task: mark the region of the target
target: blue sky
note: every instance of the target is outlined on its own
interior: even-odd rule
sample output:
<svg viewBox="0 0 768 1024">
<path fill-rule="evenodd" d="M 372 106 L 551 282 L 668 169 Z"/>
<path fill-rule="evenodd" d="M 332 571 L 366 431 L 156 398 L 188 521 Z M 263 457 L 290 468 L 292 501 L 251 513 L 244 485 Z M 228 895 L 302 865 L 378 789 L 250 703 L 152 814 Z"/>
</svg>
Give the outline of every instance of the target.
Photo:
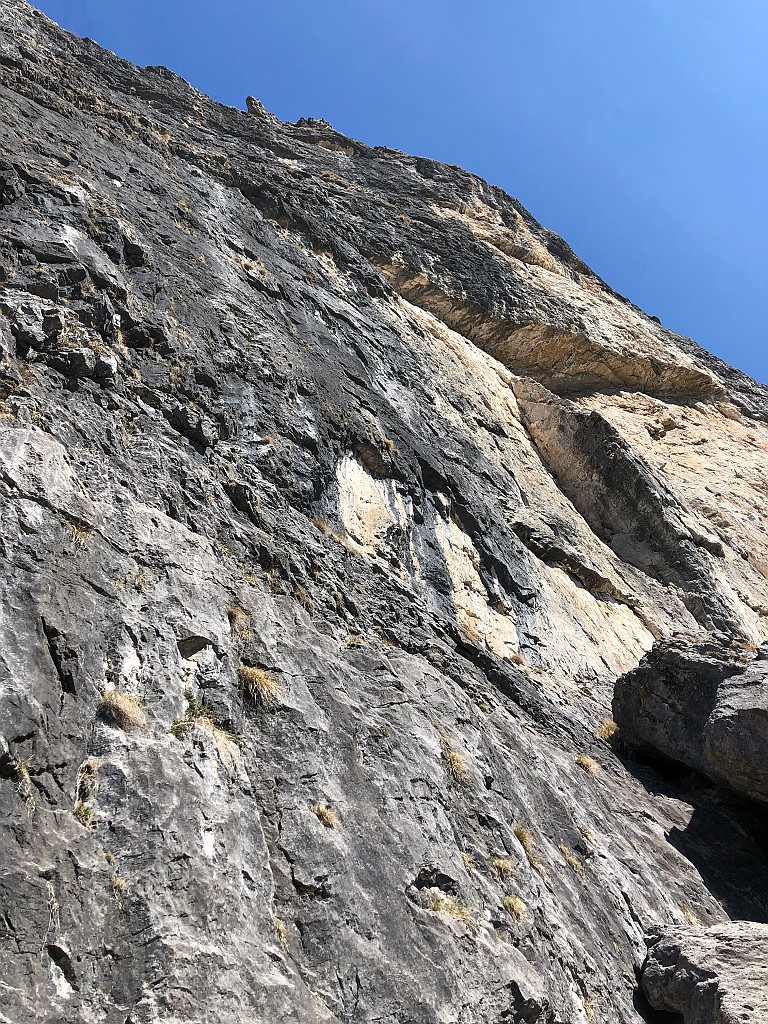
<svg viewBox="0 0 768 1024">
<path fill-rule="evenodd" d="M 164 64 L 219 101 L 241 107 L 252 93 L 283 120 L 323 116 L 339 130 L 373 145 L 381 144 L 461 165 L 512 193 L 543 223 L 561 234 L 597 273 L 647 311 L 762 381 L 768 381 L 766 297 L 768 286 L 768 4 L 762 0 L 473 0 L 274 0 L 39 0 L 37 6 L 60 24 L 140 64 Z"/>
</svg>

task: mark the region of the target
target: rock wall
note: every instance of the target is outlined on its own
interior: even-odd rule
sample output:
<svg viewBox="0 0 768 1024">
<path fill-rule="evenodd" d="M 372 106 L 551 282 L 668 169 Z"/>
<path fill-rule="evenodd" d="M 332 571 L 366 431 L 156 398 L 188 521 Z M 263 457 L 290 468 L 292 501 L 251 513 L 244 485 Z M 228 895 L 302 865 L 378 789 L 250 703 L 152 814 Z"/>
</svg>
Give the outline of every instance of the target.
<svg viewBox="0 0 768 1024">
<path fill-rule="evenodd" d="M 664 776 L 623 753 L 610 718 L 613 681 L 671 633 L 719 631 L 750 653 L 768 638 L 768 537 L 765 508 L 767 390 L 670 332 L 611 290 L 514 200 L 462 170 L 345 138 L 321 120 L 282 124 L 250 97 L 247 113 L 217 105 L 163 68 L 139 69 L 61 30 L 20 0 L 6 0 L 0 11 L 0 97 L 4 145 L 0 170 L 0 479 L 5 596 L 0 624 L 0 1021 L 111 1024 L 366 1021 L 382 1024 L 631 1024 L 654 1018 L 637 984 L 652 927 L 768 920 L 768 876 L 759 835 L 741 806 Z"/>
</svg>

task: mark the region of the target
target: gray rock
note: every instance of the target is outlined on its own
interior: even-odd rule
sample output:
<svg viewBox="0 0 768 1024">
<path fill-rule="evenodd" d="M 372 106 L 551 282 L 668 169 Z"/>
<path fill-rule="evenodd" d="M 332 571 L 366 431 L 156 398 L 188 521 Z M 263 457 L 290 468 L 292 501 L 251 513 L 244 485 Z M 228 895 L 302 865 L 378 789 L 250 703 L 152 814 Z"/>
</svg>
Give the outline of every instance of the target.
<svg viewBox="0 0 768 1024">
<path fill-rule="evenodd" d="M 117 357 L 111 353 L 98 353 L 96 358 L 93 372 L 95 377 L 99 379 L 114 378 L 117 374 L 119 365 Z"/>
<path fill-rule="evenodd" d="M 15 384 L 21 383 L 16 356 L 16 347 L 15 340 L 8 326 L 0 319 L 0 378 Z"/>
<path fill-rule="evenodd" d="M 684 1024 L 756 1024 L 768 1019 L 768 926 L 751 922 L 734 922 L 707 928 L 681 928 L 652 938 L 647 958 L 642 970 L 641 983 L 643 991 L 654 1009 L 680 1013 Z"/>
<path fill-rule="evenodd" d="M 720 638 L 705 638 L 687 634 L 657 643 L 636 669 L 616 680 L 612 712 L 626 743 L 642 752 L 659 755 L 688 766 L 753 799 L 768 801 L 768 661 L 756 659 L 752 648 Z"/>
<path fill-rule="evenodd" d="M 216 104 L 164 68 L 138 68 L 59 29 L 20 0 L 5 0 L 0 18 L 0 103 L 5 157 L 24 185 L 0 211 L 0 304 L 18 369 L 0 389 L 0 535 L 4 594 L 0 622 L 0 1015 L 13 1024 L 319 1022 L 402 1024 L 640 1024 L 636 983 L 650 925 L 768 918 L 768 877 L 755 818 L 741 806 L 706 801 L 626 759 L 609 743 L 612 683 L 673 631 L 722 629 L 745 646 L 768 640 L 768 533 L 763 511 L 768 452 L 767 391 L 652 320 L 615 293 L 513 199 L 460 169 L 346 138 L 318 120 L 292 125 Z"/>
<path fill-rule="evenodd" d="M 735 789 L 755 799 L 768 801 L 768 661 L 762 660 L 754 663 L 741 675 L 726 679 L 718 689 L 717 700 L 704 728 L 704 748 L 708 762 L 719 777 Z"/>
<path fill-rule="evenodd" d="M 24 193 L 24 185 L 16 169 L 6 164 L 0 163 L 0 208 L 9 206 L 20 198 Z M 0 53 L 8 53 L 9 49 L 4 48 Z"/>
</svg>

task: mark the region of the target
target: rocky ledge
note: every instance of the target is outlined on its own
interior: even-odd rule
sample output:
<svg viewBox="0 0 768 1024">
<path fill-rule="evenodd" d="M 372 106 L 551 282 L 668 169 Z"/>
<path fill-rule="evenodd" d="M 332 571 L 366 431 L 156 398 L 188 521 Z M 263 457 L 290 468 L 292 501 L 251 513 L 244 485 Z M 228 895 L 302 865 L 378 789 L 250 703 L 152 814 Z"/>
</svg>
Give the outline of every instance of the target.
<svg viewBox="0 0 768 1024">
<path fill-rule="evenodd" d="M 21 0 L 0 5 L 0 481 L 4 598 L 0 625 L 0 1019 L 17 1024 L 319 1022 L 398 1024 L 637 1024 L 655 1019 L 645 939 L 686 926 L 685 955 L 694 964 L 731 920 L 768 922 L 768 871 L 757 805 L 763 783 L 726 737 L 758 732 L 749 694 L 760 692 L 755 654 L 768 639 L 767 391 L 617 295 L 515 200 L 463 170 L 344 137 L 321 119 L 282 124 L 251 97 L 247 111 L 219 106 L 162 67 L 140 69 L 54 25 Z M 738 800 L 669 768 L 681 759 L 742 790 Z M 722 738 L 702 752 L 685 719 Z M 640 671 L 631 700 L 625 679 L 658 643 Z M 689 657 L 670 636 L 690 635 Z"/>
<path fill-rule="evenodd" d="M 642 753 L 658 756 L 687 766 L 753 800 L 768 802 L 768 669 L 768 648 L 759 649 L 715 635 L 705 638 L 679 635 L 657 643 L 636 669 L 619 678 L 614 687 L 613 713 L 624 740 Z"/>
<path fill-rule="evenodd" d="M 768 927 L 750 922 L 733 922 L 705 929 L 677 929 L 662 937 L 651 937 L 648 956 L 642 971 L 642 987 L 652 1005 L 659 1010 L 678 1013 L 685 1024 L 738 1024 L 768 1020 Z"/>
</svg>

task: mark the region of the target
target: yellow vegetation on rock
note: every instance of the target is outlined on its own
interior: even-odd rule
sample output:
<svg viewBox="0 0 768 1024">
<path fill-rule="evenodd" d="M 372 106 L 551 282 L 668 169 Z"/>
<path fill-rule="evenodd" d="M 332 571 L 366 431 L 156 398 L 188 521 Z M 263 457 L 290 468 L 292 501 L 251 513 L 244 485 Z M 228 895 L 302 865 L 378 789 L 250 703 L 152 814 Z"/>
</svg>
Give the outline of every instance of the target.
<svg viewBox="0 0 768 1024">
<path fill-rule="evenodd" d="M 615 721 L 606 717 L 601 717 L 594 729 L 594 734 L 599 738 L 607 741 L 611 741 L 619 731 L 619 727 Z"/>
<path fill-rule="evenodd" d="M 324 827 L 331 829 L 335 829 L 339 826 L 340 822 L 338 817 L 334 811 L 326 806 L 318 804 L 314 804 L 310 808 Z"/>
<path fill-rule="evenodd" d="M 510 860 L 500 856 L 493 856 L 490 861 L 490 865 L 494 873 L 502 880 L 509 878 L 514 874 L 514 869 Z"/>
<path fill-rule="evenodd" d="M 543 869 L 543 865 L 537 850 L 534 837 L 532 832 L 526 825 L 519 825 L 514 828 L 514 835 L 520 843 L 532 868 L 541 873 Z"/>
<path fill-rule="evenodd" d="M 448 915 L 466 925 L 473 931 L 475 930 L 475 921 L 469 909 L 455 897 L 438 891 L 430 891 L 427 896 L 427 907 L 431 911 Z"/>
<path fill-rule="evenodd" d="M 508 895 L 503 898 L 503 906 L 509 915 L 516 920 L 521 920 L 525 917 L 526 906 L 523 900 L 518 895 Z"/>
<path fill-rule="evenodd" d="M 282 692 L 280 685 L 271 673 L 261 668 L 245 664 L 241 664 L 238 675 L 241 692 L 254 703 L 266 707 L 271 706 L 279 702 Z"/>
<path fill-rule="evenodd" d="M 467 767 L 466 760 L 462 754 L 451 747 L 445 735 L 439 732 L 438 735 L 443 759 L 445 763 L 446 769 L 451 779 L 457 783 L 463 784 L 469 781 L 470 777 L 470 773 Z"/>
<path fill-rule="evenodd" d="M 135 695 L 121 692 L 115 689 L 104 689 L 99 702 L 99 711 L 104 718 L 125 731 L 129 731 L 139 728 L 145 724 L 146 717 L 142 707 L 140 698 Z"/>
<path fill-rule="evenodd" d="M 597 763 L 590 757 L 584 754 L 579 754 L 575 759 L 575 764 L 589 775 L 594 777 L 598 771 Z"/>
<path fill-rule="evenodd" d="M 584 875 L 584 866 L 577 856 L 563 844 L 559 844 L 558 848 L 566 862 L 577 875 L 582 876 Z"/>
</svg>

